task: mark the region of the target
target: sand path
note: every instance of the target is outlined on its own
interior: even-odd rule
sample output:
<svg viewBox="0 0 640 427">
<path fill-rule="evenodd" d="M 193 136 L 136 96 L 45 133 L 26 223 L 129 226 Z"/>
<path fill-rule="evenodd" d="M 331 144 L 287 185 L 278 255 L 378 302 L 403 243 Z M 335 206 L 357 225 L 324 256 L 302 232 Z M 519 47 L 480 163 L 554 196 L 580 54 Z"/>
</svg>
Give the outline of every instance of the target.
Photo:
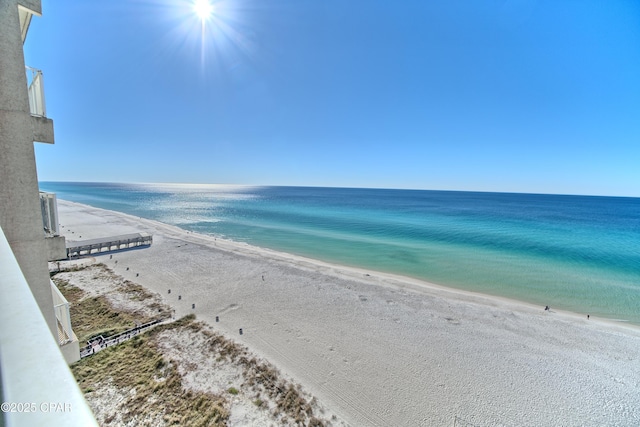
<svg viewBox="0 0 640 427">
<path fill-rule="evenodd" d="M 152 247 L 95 256 L 119 274 L 161 294 L 178 316 L 192 313 L 230 337 L 262 355 L 353 426 L 451 426 L 457 416 L 475 425 L 533 426 L 546 425 L 581 426 L 640 426 L 640 329 L 568 313 L 549 311 L 522 303 L 443 288 L 416 280 L 342 267 L 191 233 L 166 224 L 59 200 L 60 222 L 68 241 L 144 231 L 154 234 Z"/>
</svg>

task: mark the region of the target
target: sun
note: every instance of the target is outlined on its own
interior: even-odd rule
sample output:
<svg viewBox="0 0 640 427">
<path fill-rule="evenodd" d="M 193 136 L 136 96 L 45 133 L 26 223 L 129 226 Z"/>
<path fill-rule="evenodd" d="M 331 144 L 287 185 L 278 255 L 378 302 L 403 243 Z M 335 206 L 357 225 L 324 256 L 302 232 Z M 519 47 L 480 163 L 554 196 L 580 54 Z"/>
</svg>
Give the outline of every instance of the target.
<svg viewBox="0 0 640 427">
<path fill-rule="evenodd" d="M 213 12 L 213 7 L 208 0 L 195 0 L 193 6 L 195 12 L 202 21 L 206 20 L 210 17 Z"/>
</svg>

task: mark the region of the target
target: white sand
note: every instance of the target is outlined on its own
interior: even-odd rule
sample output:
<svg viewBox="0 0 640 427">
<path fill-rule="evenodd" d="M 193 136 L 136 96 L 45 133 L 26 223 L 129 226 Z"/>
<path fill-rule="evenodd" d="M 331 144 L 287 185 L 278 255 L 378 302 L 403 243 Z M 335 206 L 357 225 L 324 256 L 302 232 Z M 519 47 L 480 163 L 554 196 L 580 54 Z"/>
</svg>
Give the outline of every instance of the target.
<svg viewBox="0 0 640 427">
<path fill-rule="evenodd" d="M 248 378 L 254 378 L 258 372 L 271 371 L 266 361 L 260 360 L 244 365 L 240 359 L 252 360 L 254 356 L 241 346 L 237 346 L 238 358 L 221 357 L 221 351 L 211 351 L 212 327 L 198 323 L 198 330 L 183 327 L 160 331 L 153 339 L 159 351 L 177 370 L 181 378 L 182 387 L 186 390 L 220 396 L 225 400 L 224 407 L 230 414 L 226 424 L 230 427 L 276 427 L 299 427 L 295 420 L 289 417 L 292 413 L 279 407 L 280 401 L 259 381 L 247 383 Z M 158 293 L 138 292 L 138 287 L 124 281 L 121 277 L 102 267 L 96 268 L 97 260 L 92 257 L 59 262 L 62 268 L 67 270 L 56 274 L 56 278 L 84 291 L 83 299 L 99 296 L 104 296 L 115 310 L 129 313 L 139 320 L 143 317 L 157 316 L 159 307 L 162 303 L 162 298 Z M 157 403 L 156 407 L 144 414 L 131 412 L 130 401 L 136 394 L 137 386 L 115 386 L 111 378 L 94 385 L 92 392 L 86 395 L 87 401 L 100 425 L 125 426 L 147 426 L 160 427 L 173 425 L 174 420 L 165 418 L 166 413 L 160 401 L 148 400 L 148 404 Z M 330 423 L 325 426 L 342 427 L 347 425 L 331 411 L 281 373 L 277 373 L 276 383 L 281 388 L 295 387 L 299 396 L 310 404 L 315 418 Z M 155 381 L 166 381 L 169 364 L 155 372 Z M 50 263 L 51 271 L 56 271 L 55 263 Z M 78 270 L 70 268 L 75 266 L 89 267 Z M 235 395 L 228 390 L 232 387 L 236 389 Z"/>
<path fill-rule="evenodd" d="M 69 241 L 144 231 L 154 234 L 152 247 L 94 256 L 121 275 L 162 295 L 179 317 L 193 312 L 202 320 L 266 358 L 353 426 L 431 426 L 452 425 L 456 416 L 478 426 L 558 426 L 640 426 L 640 329 L 632 326 L 543 309 L 518 302 L 447 289 L 416 280 L 337 266 L 192 233 L 161 223 L 59 200 L 60 222 Z"/>
</svg>

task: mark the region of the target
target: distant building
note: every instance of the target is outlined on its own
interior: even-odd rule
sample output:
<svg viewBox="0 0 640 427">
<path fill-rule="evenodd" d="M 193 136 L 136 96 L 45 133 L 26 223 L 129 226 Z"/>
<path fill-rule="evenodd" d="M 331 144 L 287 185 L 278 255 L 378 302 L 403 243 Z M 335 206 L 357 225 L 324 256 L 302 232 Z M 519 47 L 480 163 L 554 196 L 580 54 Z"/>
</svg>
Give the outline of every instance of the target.
<svg viewBox="0 0 640 427">
<path fill-rule="evenodd" d="M 59 234 L 55 194 L 39 192 L 35 158 L 34 142 L 54 144 L 53 121 L 46 116 L 43 79 L 41 71 L 25 66 L 23 47 L 28 31 L 32 16 L 41 14 L 41 0 L 0 0 L 0 227 L 9 245 L 51 332 L 58 343 L 67 362 L 71 363 L 79 359 L 79 345 L 70 323 L 67 302 L 50 280 L 47 262 L 66 258 L 65 239 Z M 5 281 L 0 281 L 0 298 L 4 293 Z M 2 304 L 13 303 L 2 298 Z"/>
</svg>

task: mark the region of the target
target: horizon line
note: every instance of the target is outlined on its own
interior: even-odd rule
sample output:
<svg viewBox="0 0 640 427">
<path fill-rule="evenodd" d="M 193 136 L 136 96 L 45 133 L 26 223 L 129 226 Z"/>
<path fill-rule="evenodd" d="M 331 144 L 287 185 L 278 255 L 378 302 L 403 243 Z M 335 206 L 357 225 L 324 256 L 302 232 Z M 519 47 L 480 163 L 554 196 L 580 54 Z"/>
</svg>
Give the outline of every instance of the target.
<svg viewBox="0 0 640 427">
<path fill-rule="evenodd" d="M 547 196 L 597 197 L 620 198 L 638 199 L 640 196 L 597 194 L 559 193 L 549 193 L 533 191 L 480 190 L 458 189 L 411 188 L 385 187 L 372 186 L 370 187 L 346 186 L 316 185 L 294 185 L 272 184 L 242 184 L 220 183 L 173 182 L 141 182 L 119 181 L 79 181 L 65 180 L 61 181 L 53 180 L 38 180 L 38 183 L 64 183 L 87 184 L 118 184 L 141 185 L 162 185 L 203 186 L 224 186 L 247 187 L 279 187 L 302 188 L 320 188 L 378 190 L 413 191 L 449 192 L 468 193 L 499 194 L 517 194 Z"/>
</svg>

